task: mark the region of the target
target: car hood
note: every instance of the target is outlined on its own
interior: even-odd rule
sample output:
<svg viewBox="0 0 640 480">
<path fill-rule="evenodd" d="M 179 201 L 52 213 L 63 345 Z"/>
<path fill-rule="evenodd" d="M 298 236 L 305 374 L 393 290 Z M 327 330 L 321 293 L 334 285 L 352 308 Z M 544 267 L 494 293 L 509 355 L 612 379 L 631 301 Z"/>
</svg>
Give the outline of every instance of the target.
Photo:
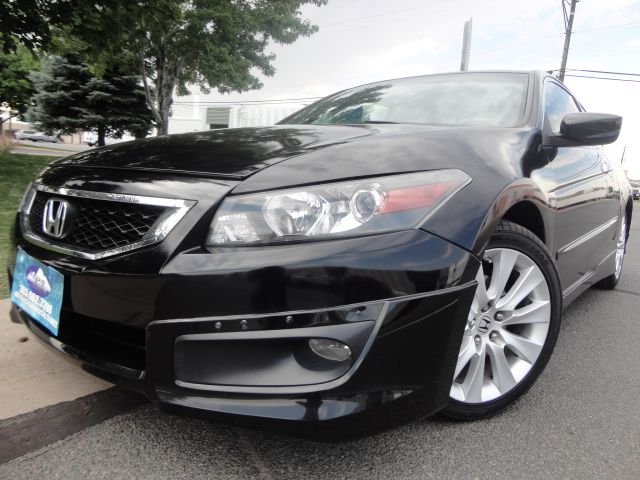
<svg viewBox="0 0 640 480">
<path fill-rule="evenodd" d="M 125 169 L 185 174 L 243 180 L 234 192 L 245 192 L 342 179 L 443 168 L 459 168 L 471 175 L 478 169 L 500 169 L 521 157 L 529 147 L 536 129 L 528 126 L 520 128 L 456 127 L 397 124 L 368 124 L 364 125 L 281 125 L 270 127 L 215 130 L 157 137 L 109 146 L 85 152 L 54 162 L 52 166 L 77 166 L 95 168 Z M 510 167 L 510 175 L 516 177 L 516 170 Z"/>
<path fill-rule="evenodd" d="M 376 134 L 380 130 L 366 126 L 351 126 L 283 125 L 270 127 L 252 128 L 224 129 L 155 137 L 129 142 L 125 142 L 80 153 L 54 162 L 51 166 L 68 166 L 163 171 L 242 179 L 271 165 L 312 150 L 324 149 L 333 145 L 360 137 Z"/>
</svg>

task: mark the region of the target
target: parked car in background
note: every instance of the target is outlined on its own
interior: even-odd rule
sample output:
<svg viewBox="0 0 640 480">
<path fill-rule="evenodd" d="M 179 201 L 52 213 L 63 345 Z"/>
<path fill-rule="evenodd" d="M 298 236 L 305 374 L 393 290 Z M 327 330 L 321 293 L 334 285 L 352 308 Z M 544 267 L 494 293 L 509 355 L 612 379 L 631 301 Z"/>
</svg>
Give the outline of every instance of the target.
<svg viewBox="0 0 640 480">
<path fill-rule="evenodd" d="M 98 136 L 96 132 L 83 132 L 82 137 L 82 142 L 90 146 L 97 146 L 98 142 Z M 136 139 L 130 135 L 123 135 L 121 138 L 105 137 L 105 145 L 109 145 L 134 140 Z"/>
<path fill-rule="evenodd" d="M 40 132 L 33 130 L 22 130 L 15 132 L 15 138 L 21 140 L 26 140 L 47 142 L 56 143 L 61 143 L 62 141 L 59 135 L 47 135 L 46 133 Z"/>
<path fill-rule="evenodd" d="M 559 333 L 562 309 L 591 286 L 614 289 L 621 275 L 633 205 L 630 188 L 619 159 L 609 158 L 598 146 L 616 141 L 622 124 L 620 116 L 587 112 L 562 82 L 542 72 L 464 72 L 384 81 L 346 90 L 316 102 L 271 127 L 215 130 L 157 137 L 80 153 L 54 162 L 27 189 L 11 237 L 12 316 L 51 347 L 79 360 L 86 370 L 144 393 L 162 410 L 203 414 L 215 412 L 314 425 L 312 431 L 346 438 L 438 412 L 458 420 L 473 420 L 492 415 L 513 403 L 531 387 L 549 361 Z M 585 370 L 593 341 L 585 341 Z"/>
<path fill-rule="evenodd" d="M 636 199 L 640 199 L 640 179 L 634 179 L 630 178 L 629 181 L 633 191 L 633 198 Z"/>
</svg>

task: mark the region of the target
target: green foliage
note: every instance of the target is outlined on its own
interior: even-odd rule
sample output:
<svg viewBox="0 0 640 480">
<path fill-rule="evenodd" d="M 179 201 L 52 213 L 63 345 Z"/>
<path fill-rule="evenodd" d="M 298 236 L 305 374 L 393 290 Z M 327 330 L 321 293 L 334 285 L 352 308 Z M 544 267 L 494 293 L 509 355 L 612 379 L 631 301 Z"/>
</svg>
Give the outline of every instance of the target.
<svg viewBox="0 0 640 480">
<path fill-rule="evenodd" d="M 72 19 L 74 4 L 83 0 L 3 0 L 0 4 L 0 49 L 5 53 L 14 52 L 22 44 L 32 51 L 41 51 L 50 45 L 52 37 L 52 25 L 60 25 Z"/>
<path fill-rule="evenodd" d="M 74 14 L 84 20 L 69 27 L 66 32 L 83 42 L 85 56 L 104 64 L 117 63 L 122 68 L 133 69 L 145 79 L 150 79 L 152 85 L 146 87 L 147 99 L 160 133 L 165 133 L 174 91 L 186 95 L 188 85 L 195 84 L 205 91 L 212 88 L 224 93 L 235 91 L 240 92 L 262 87 L 258 74 L 270 76 L 275 73 L 272 63 L 275 56 L 267 50 L 271 41 L 283 44 L 291 43 L 301 36 L 308 36 L 317 31 L 317 27 L 300 17 L 300 7 L 304 4 L 325 5 L 327 0 L 239 0 L 235 1 L 215 0 L 111 0 L 107 2 L 87 2 L 78 6 Z"/>
<path fill-rule="evenodd" d="M 10 53 L 0 53 L 0 106 L 9 111 L 9 115 L 14 116 L 20 116 L 25 113 L 31 103 L 31 99 L 35 91 L 34 87 L 29 77 L 30 71 L 38 68 L 39 62 L 24 46 L 18 46 L 14 52 Z"/>
<path fill-rule="evenodd" d="M 15 214 L 19 203 L 29 183 L 47 164 L 58 157 L 53 157 L 38 155 L 26 155 L 0 152 L 0 206 L 0 299 L 7 297 L 9 293 L 9 288 L 7 274 L 7 258 L 10 229 L 15 220 Z"/>
<path fill-rule="evenodd" d="M 127 131 L 137 138 L 145 137 L 152 128 L 151 112 L 147 105 L 144 89 L 140 85 L 139 77 L 130 75 L 126 76 L 119 75 L 112 71 L 108 71 L 100 78 L 93 77 L 86 86 L 87 92 L 87 109 L 91 113 L 85 117 L 102 130 L 108 136 L 119 138 Z"/>
<path fill-rule="evenodd" d="M 29 111 L 27 117 L 30 122 L 35 124 L 44 131 L 49 133 L 58 132 L 66 134 L 70 134 L 83 129 L 91 129 L 92 125 L 87 123 L 86 116 L 91 113 L 87 111 L 87 85 L 93 76 L 88 66 L 74 56 L 60 57 L 54 56 L 45 60 L 40 71 L 32 73 L 31 78 L 37 91 L 34 97 L 36 104 Z"/>
<path fill-rule="evenodd" d="M 259 75 L 271 76 L 276 73 L 272 63 L 276 56 L 267 50 L 271 43 L 290 44 L 302 36 L 309 36 L 317 31 L 317 27 L 301 17 L 300 7 L 307 4 L 325 6 L 326 0 L 30 0 L 4 0 L 0 16 L 3 31 L 0 38 L 4 49 L 12 49 L 19 41 L 33 49 L 43 48 L 63 53 L 73 52 L 90 61 L 95 73 L 99 75 L 114 68 L 121 72 L 138 75 L 145 81 L 145 94 L 159 133 L 166 133 L 174 91 L 182 95 L 188 94 L 188 85 L 197 85 L 203 90 L 216 89 L 222 93 L 241 92 L 262 87 Z"/>
<path fill-rule="evenodd" d="M 104 144 L 105 135 L 119 138 L 127 131 L 138 137 L 144 137 L 151 129 L 151 115 L 146 103 L 145 94 L 136 76 L 120 76 L 113 72 L 106 72 L 102 78 L 95 77 L 88 66 L 76 56 L 68 55 L 64 57 L 54 56 L 46 59 L 40 72 L 34 72 L 31 76 L 38 93 L 34 96 L 36 104 L 29 110 L 28 117 L 30 121 L 46 132 L 72 133 L 81 130 L 98 132 L 99 144 Z"/>
</svg>

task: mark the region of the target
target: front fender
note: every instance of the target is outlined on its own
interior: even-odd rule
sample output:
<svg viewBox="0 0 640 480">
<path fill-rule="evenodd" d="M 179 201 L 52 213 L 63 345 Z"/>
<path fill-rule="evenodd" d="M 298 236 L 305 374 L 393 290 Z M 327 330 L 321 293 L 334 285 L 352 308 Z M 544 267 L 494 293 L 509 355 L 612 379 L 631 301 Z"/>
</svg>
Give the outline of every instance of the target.
<svg viewBox="0 0 640 480">
<path fill-rule="evenodd" d="M 553 208 L 550 200 L 539 187 L 530 178 L 519 178 L 508 183 L 494 197 L 489 193 L 478 188 L 466 188 L 462 191 L 432 217 L 423 228 L 430 233 L 440 236 L 468 250 L 476 256 L 481 255 L 489 241 L 498 223 L 513 206 L 522 202 L 528 202 L 534 205 L 540 214 L 544 225 L 545 232 L 551 232 L 553 228 Z"/>
</svg>

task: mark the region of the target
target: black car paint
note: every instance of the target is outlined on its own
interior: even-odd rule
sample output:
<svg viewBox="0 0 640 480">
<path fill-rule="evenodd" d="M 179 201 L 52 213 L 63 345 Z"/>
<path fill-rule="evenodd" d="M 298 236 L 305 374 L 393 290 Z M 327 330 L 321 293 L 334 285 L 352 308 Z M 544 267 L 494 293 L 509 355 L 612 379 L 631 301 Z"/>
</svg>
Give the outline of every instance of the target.
<svg viewBox="0 0 640 480">
<path fill-rule="evenodd" d="M 369 129 L 356 126 L 346 126 L 339 129 L 328 127 L 287 126 L 266 128 L 247 128 L 216 130 L 150 138 L 106 147 L 99 150 L 82 153 L 53 162 L 53 166 L 73 166 L 117 169 L 124 168 L 128 170 L 171 172 L 219 178 L 243 179 L 271 165 L 313 149 L 327 148 L 346 140 L 376 133 Z"/>
<path fill-rule="evenodd" d="M 610 273 L 617 228 L 613 224 L 591 239 L 587 235 L 608 219 L 622 214 L 631 193 L 598 147 L 547 147 L 541 100 L 543 82 L 554 81 L 539 73 L 531 73 L 524 125 L 515 128 L 443 127 L 416 125 L 283 125 L 266 128 L 222 130 L 156 138 L 82 153 L 53 163 L 37 181 L 49 186 L 195 200 L 197 204 L 159 245 L 93 262 L 60 255 L 27 243 L 16 225 L 11 243 L 65 273 L 62 332 L 66 315 L 77 324 L 90 320 L 107 329 L 120 324 L 142 334 L 142 343 L 129 345 L 137 368 L 118 367 L 118 354 L 102 352 L 102 358 L 74 347 L 72 339 L 54 341 L 21 312 L 14 312 L 43 340 L 79 359 L 94 373 L 143 391 L 163 409 L 193 412 L 217 412 L 292 420 L 322 420 L 333 427 L 339 419 L 349 426 L 366 413 L 375 414 L 379 425 L 389 425 L 403 419 L 439 411 L 447 400 L 455 358 L 473 291 L 480 257 L 497 223 L 514 206 L 524 202 L 534 207 L 543 227 L 542 237 L 559 267 L 566 305 L 582 290 Z M 264 247 L 207 249 L 202 245 L 215 211 L 224 196 L 339 180 L 453 167 L 462 169 L 473 181 L 430 217 L 421 229 L 366 237 Z M 178 337 L 197 334 L 212 335 L 216 319 L 242 338 L 239 317 L 257 318 L 254 331 L 276 328 L 271 317 L 351 305 L 357 307 L 381 301 L 398 327 L 380 331 L 357 369 L 329 389 L 275 387 L 265 392 L 259 389 L 194 388 L 177 379 L 173 353 Z M 566 249 L 574 241 L 587 236 L 576 248 Z"/>
</svg>

